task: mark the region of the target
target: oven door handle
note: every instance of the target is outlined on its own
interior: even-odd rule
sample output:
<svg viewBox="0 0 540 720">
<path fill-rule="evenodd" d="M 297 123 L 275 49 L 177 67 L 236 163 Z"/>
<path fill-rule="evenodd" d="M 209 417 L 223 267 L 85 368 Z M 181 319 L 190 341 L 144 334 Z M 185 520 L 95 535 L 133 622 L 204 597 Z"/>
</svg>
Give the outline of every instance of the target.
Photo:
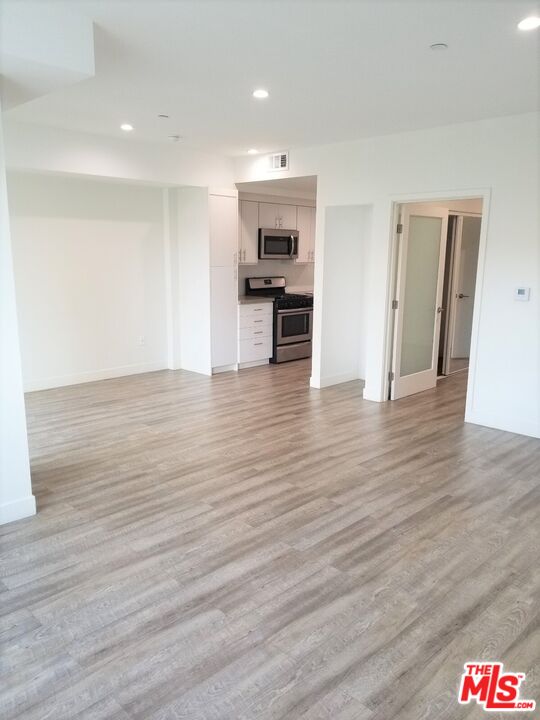
<svg viewBox="0 0 540 720">
<path fill-rule="evenodd" d="M 307 308 L 301 308 L 283 309 L 277 310 L 277 315 L 290 314 L 313 314 L 313 310 L 312 306 Z"/>
</svg>

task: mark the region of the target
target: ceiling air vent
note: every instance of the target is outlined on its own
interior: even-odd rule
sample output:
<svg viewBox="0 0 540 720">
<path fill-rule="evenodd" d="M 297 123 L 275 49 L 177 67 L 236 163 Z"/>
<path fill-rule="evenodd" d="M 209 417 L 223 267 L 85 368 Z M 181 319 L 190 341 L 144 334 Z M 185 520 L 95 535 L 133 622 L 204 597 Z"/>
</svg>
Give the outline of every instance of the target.
<svg viewBox="0 0 540 720">
<path fill-rule="evenodd" d="M 288 150 L 284 152 L 276 153 L 269 156 L 269 169 L 277 171 L 280 170 L 289 170 L 289 155 Z"/>
</svg>

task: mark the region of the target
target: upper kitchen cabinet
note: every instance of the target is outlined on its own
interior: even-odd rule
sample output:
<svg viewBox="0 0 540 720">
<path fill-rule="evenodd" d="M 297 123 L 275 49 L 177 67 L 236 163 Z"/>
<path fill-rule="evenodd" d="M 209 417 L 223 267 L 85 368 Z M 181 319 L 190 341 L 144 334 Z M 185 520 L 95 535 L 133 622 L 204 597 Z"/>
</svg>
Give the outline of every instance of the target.
<svg viewBox="0 0 540 720">
<path fill-rule="evenodd" d="M 259 203 L 252 201 L 244 200 L 240 200 L 239 205 L 239 227 L 238 260 L 240 264 L 258 264 L 258 240 L 259 218 Z"/>
<path fill-rule="evenodd" d="M 296 260 L 297 263 L 310 263 L 314 262 L 315 237 L 315 225 L 316 211 L 314 207 L 301 206 L 297 206 L 297 228 L 299 232 L 299 247 L 298 256 Z"/>
<path fill-rule="evenodd" d="M 224 195 L 210 194 L 209 199 L 210 258 L 210 267 L 233 267 L 237 264 L 238 241 L 238 202 L 236 197 Z"/>
<path fill-rule="evenodd" d="M 281 205 L 261 202 L 259 205 L 259 228 L 268 228 L 297 229 L 297 209 L 295 205 Z"/>
</svg>

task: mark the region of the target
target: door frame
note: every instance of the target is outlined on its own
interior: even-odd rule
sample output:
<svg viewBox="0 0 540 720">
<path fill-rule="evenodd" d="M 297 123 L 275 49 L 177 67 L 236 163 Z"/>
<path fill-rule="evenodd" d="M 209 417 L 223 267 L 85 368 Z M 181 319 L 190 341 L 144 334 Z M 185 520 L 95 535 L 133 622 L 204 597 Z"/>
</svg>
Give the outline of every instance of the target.
<svg viewBox="0 0 540 720">
<path fill-rule="evenodd" d="M 453 215 L 456 219 L 456 223 L 454 227 L 454 235 L 452 241 L 451 265 L 450 270 L 450 283 L 446 321 L 445 341 L 443 363 L 443 375 L 454 374 L 449 372 L 454 335 L 457 305 L 456 299 L 458 274 L 458 265 L 461 254 L 461 247 L 463 224 L 463 217 L 482 217 L 481 213 L 450 211 L 448 215 Z"/>
<path fill-rule="evenodd" d="M 473 412 L 476 377 L 482 294 L 484 281 L 491 194 L 491 187 L 482 187 L 444 191 L 411 193 L 390 196 L 389 200 L 391 205 L 390 215 L 388 264 L 387 273 L 386 323 L 382 386 L 384 400 L 390 400 L 390 381 L 389 376 L 392 366 L 394 323 L 394 312 L 391 305 L 394 298 L 397 269 L 399 236 L 397 231 L 400 215 L 400 206 L 409 203 L 443 202 L 476 199 L 482 199 L 482 214 L 478 261 L 476 278 L 471 339 L 471 348 L 466 398 L 465 422 Z"/>
</svg>

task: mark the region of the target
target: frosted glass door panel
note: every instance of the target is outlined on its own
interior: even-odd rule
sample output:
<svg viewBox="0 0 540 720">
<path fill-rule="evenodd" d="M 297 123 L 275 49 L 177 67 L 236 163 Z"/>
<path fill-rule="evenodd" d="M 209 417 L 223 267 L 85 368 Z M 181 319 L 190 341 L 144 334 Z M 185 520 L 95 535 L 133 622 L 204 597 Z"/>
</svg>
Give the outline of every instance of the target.
<svg viewBox="0 0 540 720">
<path fill-rule="evenodd" d="M 433 361 L 433 351 L 436 328 L 437 297 L 442 225 L 443 221 L 440 217 L 411 216 L 409 222 L 409 233 L 407 250 L 405 291 L 403 309 L 403 325 L 401 351 L 400 376 L 405 376 L 431 369 Z"/>
</svg>

